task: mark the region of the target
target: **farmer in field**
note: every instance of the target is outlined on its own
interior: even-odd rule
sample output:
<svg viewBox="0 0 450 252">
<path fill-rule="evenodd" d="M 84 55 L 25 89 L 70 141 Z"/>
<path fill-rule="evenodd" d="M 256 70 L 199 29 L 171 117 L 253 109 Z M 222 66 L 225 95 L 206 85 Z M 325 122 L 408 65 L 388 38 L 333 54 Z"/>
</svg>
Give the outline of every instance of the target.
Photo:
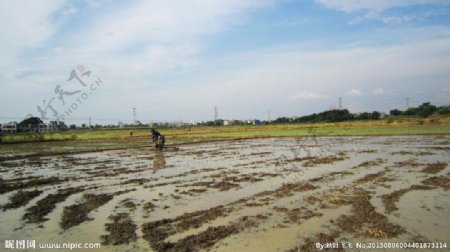
<svg viewBox="0 0 450 252">
<path fill-rule="evenodd" d="M 164 136 L 159 133 L 159 132 L 152 128 L 151 131 L 152 137 L 152 141 L 155 145 L 155 148 L 161 150 L 162 150 L 164 146 L 165 140 Z"/>
</svg>

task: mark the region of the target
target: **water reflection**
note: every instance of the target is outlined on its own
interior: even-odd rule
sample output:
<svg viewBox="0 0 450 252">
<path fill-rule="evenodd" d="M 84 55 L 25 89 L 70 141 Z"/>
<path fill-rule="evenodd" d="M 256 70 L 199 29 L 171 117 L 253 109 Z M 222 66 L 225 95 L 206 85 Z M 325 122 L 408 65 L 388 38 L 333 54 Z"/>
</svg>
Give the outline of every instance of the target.
<svg viewBox="0 0 450 252">
<path fill-rule="evenodd" d="M 153 162 L 153 173 L 156 173 L 157 170 L 164 169 L 166 164 L 165 158 L 163 152 L 163 151 L 158 150 L 156 151 L 155 152 L 155 156 Z"/>
</svg>

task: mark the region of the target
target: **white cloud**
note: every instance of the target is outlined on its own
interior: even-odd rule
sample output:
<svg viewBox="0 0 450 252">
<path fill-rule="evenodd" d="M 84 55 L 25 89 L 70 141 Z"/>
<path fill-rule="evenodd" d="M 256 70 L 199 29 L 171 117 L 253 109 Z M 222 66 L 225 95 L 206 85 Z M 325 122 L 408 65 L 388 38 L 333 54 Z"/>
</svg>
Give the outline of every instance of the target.
<svg viewBox="0 0 450 252">
<path fill-rule="evenodd" d="M 314 41 L 315 45 L 307 44 L 285 44 L 267 49 L 256 48 L 251 52 L 212 57 L 204 52 L 205 39 L 238 25 L 245 20 L 247 13 L 257 8 L 262 8 L 271 2 L 249 1 L 198 1 L 188 6 L 176 1 L 144 1 L 126 3 L 123 9 L 99 13 L 86 25 L 73 30 L 71 39 L 64 38 L 64 44 L 50 45 L 51 50 L 42 54 L 42 58 L 32 57 L 22 58 L 21 64 L 16 66 L 22 77 L 2 85 L 1 101 L 10 101 L 2 87 L 7 86 L 8 95 L 42 90 L 45 94 L 36 98 L 37 102 L 53 94 L 54 87 L 58 81 L 65 80 L 72 67 L 78 63 L 84 64 L 106 83 L 96 97 L 89 100 L 93 113 L 116 118 L 116 111 L 123 109 L 125 115 L 130 115 L 130 106 L 136 106 L 143 114 L 145 109 L 151 110 L 149 114 L 166 116 L 167 120 L 181 114 L 180 118 L 189 119 L 196 116 L 195 111 L 207 111 L 217 105 L 224 115 L 227 107 L 231 111 L 258 110 L 266 111 L 278 107 L 290 109 L 305 109 L 306 114 L 312 105 L 318 111 L 330 107 L 328 99 L 337 101 L 339 94 L 352 89 L 350 95 L 362 95 L 361 90 L 375 90 L 371 94 L 379 93 L 380 84 L 393 86 L 401 94 L 425 85 L 431 75 L 438 83 L 442 79 L 449 80 L 448 65 L 450 58 L 450 31 L 445 26 L 427 27 L 417 30 L 392 30 L 376 31 L 374 35 L 390 41 L 409 41 L 403 44 L 370 46 L 356 42 L 352 45 L 329 45 L 320 41 Z M 33 48 L 43 45 L 53 35 L 56 28 L 49 20 L 58 8 L 54 7 L 44 15 L 41 22 L 29 24 L 27 29 L 33 29 L 33 25 L 42 24 L 49 32 L 31 36 L 28 45 L 6 46 L 0 50 L 12 49 L 21 52 L 23 48 Z M 26 39 L 28 34 L 15 34 L 16 38 Z M 367 99 L 379 99 L 384 98 L 367 95 Z M 297 106 L 306 99 L 307 106 Z M 80 8 L 74 17 L 84 10 Z M 8 37 L 0 37 L 1 41 Z M 229 112 L 231 118 L 234 112 Z M 200 116 L 195 119 L 205 119 Z"/>
<path fill-rule="evenodd" d="M 31 48 L 38 47 L 56 31 L 56 27 L 52 22 L 51 15 L 63 7 L 64 2 L 62 1 L 45 0 L 41 1 L 25 1 L 0 1 L 0 15 L 1 19 L 0 26 L 0 31 L 2 35 L 0 38 L 0 48 L 9 50 L 13 49 Z"/>
<path fill-rule="evenodd" d="M 186 2 L 169 0 L 167 1 L 130 1 L 118 8 L 108 7 L 108 2 L 89 1 L 93 8 L 98 8 L 99 4 L 109 11 L 101 12 L 86 25 L 71 32 L 76 35 L 67 40 L 62 47 L 58 46 L 52 49 L 59 55 L 51 58 L 46 62 L 56 69 L 60 66 L 60 62 L 82 63 L 102 67 L 105 72 L 116 72 L 111 75 L 115 75 L 120 68 L 120 78 L 124 77 L 145 78 L 155 74 L 161 75 L 167 72 L 195 68 L 199 63 L 199 56 L 205 45 L 204 39 L 210 36 L 229 29 L 243 21 L 249 13 L 256 9 L 269 6 L 273 0 L 256 1 L 258 0 L 244 1 L 235 0 L 223 1 L 197 0 Z"/>
<path fill-rule="evenodd" d="M 57 26 L 52 21 L 52 15 L 64 6 L 64 1 L 45 0 L 39 1 L 31 1 L 20 0 L 16 1 L 0 1 L 0 54 L 2 58 L 0 65 L 0 72 L 7 77 L 13 76 L 15 71 L 19 68 L 19 56 L 26 50 L 40 47 L 56 32 Z"/>
<path fill-rule="evenodd" d="M 350 96 L 362 96 L 363 94 L 360 90 L 356 89 L 351 89 L 348 93 L 347 91 L 347 95 Z"/>
<path fill-rule="evenodd" d="M 449 0 L 375 0 L 377 1 L 369 0 L 315 0 L 315 2 L 324 6 L 327 8 L 345 12 L 348 13 L 364 13 L 357 16 L 348 22 L 349 25 L 353 25 L 358 24 L 365 20 L 379 20 L 385 24 L 392 25 L 407 23 L 416 20 L 423 20 L 435 15 L 447 15 L 441 11 L 434 11 L 433 13 L 427 12 L 423 13 L 417 12 L 413 15 L 397 14 L 399 15 L 386 14 L 386 11 L 393 8 L 399 8 L 420 5 L 434 5 L 439 6 L 446 5 L 450 5 Z"/>
<path fill-rule="evenodd" d="M 198 41 L 202 36 L 219 32 L 227 29 L 230 25 L 237 24 L 244 16 L 243 14 L 254 9 L 263 7 L 268 5 L 271 1 L 240 1 L 236 0 L 224 1 L 218 1 L 196 0 L 187 2 L 171 0 L 165 1 L 142 1 L 134 2 L 110 12 L 105 13 L 89 26 L 85 33 L 79 36 L 83 38 L 81 41 L 88 41 L 88 44 L 84 44 L 84 50 L 97 53 L 101 52 L 112 53 L 145 44 L 173 45 L 179 42 L 190 43 Z M 105 36 L 105 34 L 114 34 L 114 36 Z"/>
<path fill-rule="evenodd" d="M 321 99 L 326 98 L 329 96 L 322 94 L 314 92 L 302 91 L 298 93 L 297 93 L 292 97 L 295 99 Z"/>
<path fill-rule="evenodd" d="M 399 7 L 403 7 L 416 5 L 427 4 L 449 4 L 448 0 L 375 0 L 377 1 L 371 0 L 315 0 L 315 2 L 323 5 L 328 8 L 334 9 L 350 13 L 364 10 L 372 12 L 380 12 L 392 8 Z"/>
<path fill-rule="evenodd" d="M 382 88 L 377 88 L 379 89 L 375 89 L 372 93 L 373 95 L 377 95 L 381 96 L 386 94 L 386 91 Z"/>
</svg>

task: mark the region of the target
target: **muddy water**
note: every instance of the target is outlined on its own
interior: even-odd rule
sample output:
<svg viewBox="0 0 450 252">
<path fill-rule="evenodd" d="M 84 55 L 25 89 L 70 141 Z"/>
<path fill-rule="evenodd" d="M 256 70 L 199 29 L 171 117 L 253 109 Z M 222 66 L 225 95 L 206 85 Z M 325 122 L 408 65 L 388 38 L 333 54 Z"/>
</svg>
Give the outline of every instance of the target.
<svg viewBox="0 0 450 252">
<path fill-rule="evenodd" d="M 0 203 L 2 210 L 0 217 L 0 240 L 34 240 L 38 243 L 65 242 L 83 242 L 102 243 L 101 248 L 87 251 L 177 251 L 184 250 L 237 251 L 293 251 L 314 249 L 315 242 L 450 242 L 450 167 L 450 136 L 404 136 L 400 137 L 321 137 L 256 139 L 175 146 L 170 146 L 161 153 L 148 148 L 118 150 L 93 153 L 38 157 L 0 162 Z"/>
</svg>

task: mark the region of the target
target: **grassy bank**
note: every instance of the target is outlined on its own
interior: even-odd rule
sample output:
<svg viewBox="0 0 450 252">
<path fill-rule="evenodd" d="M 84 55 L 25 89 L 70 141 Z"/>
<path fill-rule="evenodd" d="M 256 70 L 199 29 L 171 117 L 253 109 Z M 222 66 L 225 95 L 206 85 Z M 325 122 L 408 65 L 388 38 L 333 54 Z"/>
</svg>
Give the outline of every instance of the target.
<svg viewBox="0 0 450 252">
<path fill-rule="evenodd" d="M 410 135 L 433 134 L 450 134 L 450 118 L 446 117 L 423 119 L 400 118 L 396 120 L 359 121 L 336 123 L 296 124 L 277 125 L 247 126 L 196 127 L 179 129 L 160 129 L 161 133 L 165 135 L 168 144 L 172 144 L 243 138 L 268 137 L 297 137 L 314 135 L 321 136 L 365 136 L 388 135 Z M 130 129 L 101 129 L 97 130 L 77 130 L 58 133 L 48 133 L 39 135 L 19 134 L 3 136 L 0 152 L 0 156 L 15 156 L 91 151 L 124 148 L 150 146 L 149 135 L 149 130 L 143 129 L 133 129 L 133 136 L 129 136 Z"/>
</svg>

